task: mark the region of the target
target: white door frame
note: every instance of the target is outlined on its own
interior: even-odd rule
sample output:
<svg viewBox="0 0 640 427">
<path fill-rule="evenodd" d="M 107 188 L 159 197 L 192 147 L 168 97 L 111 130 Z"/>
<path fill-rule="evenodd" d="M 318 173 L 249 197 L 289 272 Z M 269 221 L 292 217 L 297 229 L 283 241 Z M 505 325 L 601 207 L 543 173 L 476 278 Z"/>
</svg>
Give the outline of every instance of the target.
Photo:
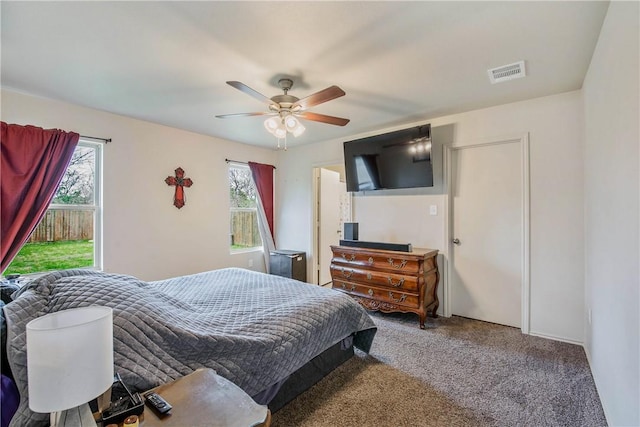
<svg viewBox="0 0 640 427">
<path fill-rule="evenodd" d="M 469 143 L 456 143 L 444 146 L 444 178 L 445 192 L 447 199 L 445 206 L 446 212 L 444 216 L 445 222 L 445 246 L 449 260 L 446 264 L 446 278 L 443 282 L 443 292 L 444 304 L 443 309 L 445 318 L 451 316 L 450 286 L 449 278 L 453 277 L 453 262 L 451 262 L 453 231 L 453 199 L 450 193 L 452 178 L 452 156 L 454 151 L 483 146 L 511 143 L 516 143 L 520 144 L 522 195 L 521 200 L 522 218 L 521 279 L 521 332 L 529 335 L 530 325 L 530 187 L 529 152 L 529 134 L 493 138 Z"/>
<path fill-rule="evenodd" d="M 312 169 L 313 178 L 312 179 L 312 236 L 312 248 L 311 252 L 312 262 L 312 278 L 311 283 L 319 285 L 319 278 L 318 274 L 319 266 L 319 252 L 318 248 L 319 234 L 318 230 L 319 226 L 319 214 L 318 209 L 320 196 L 319 191 L 320 170 L 322 166 L 314 166 Z"/>
<path fill-rule="evenodd" d="M 318 284 L 319 279 L 318 275 L 319 263 L 319 250 L 318 246 L 319 242 L 319 235 L 318 230 L 320 217 L 319 219 L 318 205 L 320 196 L 318 184 L 320 177 L 320 169 L 342 164 L 343 160 L 335 160 L 333 161 L 312 164 L 312 192 L 311 225 L 311 238 L 312 278 L 311 283 Z M 353 210 L 353 206 L 351 203 L 351 210 L 349 213 L 349 220 L 352 220 Z M 352 193 L 348 193 L 348 197 L 352 197 Z"/>
</svg>

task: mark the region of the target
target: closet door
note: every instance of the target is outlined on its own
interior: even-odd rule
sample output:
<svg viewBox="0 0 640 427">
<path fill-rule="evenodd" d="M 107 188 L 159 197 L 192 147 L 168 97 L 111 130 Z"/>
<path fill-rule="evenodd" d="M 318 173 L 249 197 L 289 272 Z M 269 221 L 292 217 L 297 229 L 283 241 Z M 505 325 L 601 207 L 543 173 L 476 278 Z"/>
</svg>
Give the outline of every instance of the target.
<svg viewBox="0 0 640 427">
<path fill-rule="evenodd" d="M 452 314 L 485 321 L 517 327 L 522 326 L 521 306 L 523 275 L 523 179 L 520 141 L 516 141 L 457 148 L 452 150 L 451 165 L 452 228 L 450 293 Z"/>
</svg>

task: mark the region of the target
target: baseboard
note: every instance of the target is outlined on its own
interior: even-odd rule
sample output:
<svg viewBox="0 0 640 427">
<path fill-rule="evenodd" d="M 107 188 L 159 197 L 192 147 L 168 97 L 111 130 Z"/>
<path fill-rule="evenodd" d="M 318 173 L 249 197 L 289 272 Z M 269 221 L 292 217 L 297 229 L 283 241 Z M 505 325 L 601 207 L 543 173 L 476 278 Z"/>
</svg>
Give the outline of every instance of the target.
<svg viewBox="0 0 640 427">
<path fill-rule="evenodd" d="M 600 392 L 600 388 L 598 384 L 598 380 L 596 375 L 594 375 L 594 371 L 591 359 L 591 355 L 587 348 L 584 344 L 584 342 L 572 340 L 565 338 L 552 335 L 539 333 L 530 331 L 530 335 L 553 340 L 578 345 L 582 347 L 585 353 L 586 357 L 595 386 L 598 393 L 598 397 L 602 406 L 605 417 L 608 425 L 612 425 L 610 421 L 609 411 L 608 410 L 605 403 L 602 398 Z"/>
<path fill-rule="evenodd" d="M 587 360 L 598 395 L 607 423 L 607 425 L 613 425 L 610 420 L 609 412 L 605 402 L 601 396 L 598 378 L 594 373 L 594 371 L 590 352 L 587 347 L 583 345 L 583 349 L 584 349 Z"/>
<path fill-rule="evenodd" d="M 598 378 L 594 373 L 593 364 L 592 365 L 591 355 L 587 348 L 584 344 L 584 342 L 577 341 L 561 337 L 545 334 L 530 331 L 530 335 L 553 340 L 578 345 L 582 347 L 585 353 L 587 361 L 589 365 L 590 370 L 603 410 L 608 425 L 612 425 L 610 419 L 609 412 L 606 405 L 601 396 Z"/>
<path fill-rule="evenodd" d="M 563 337 L 547 334 L 537 332 L 533 331 L 530 330 L 529 335 L 535 336 L 552 340 L 557 341 L 564 342 L 584 347 L 584 343 L 582 341 L 578 341 L 570 339 Z"/>
</svg>

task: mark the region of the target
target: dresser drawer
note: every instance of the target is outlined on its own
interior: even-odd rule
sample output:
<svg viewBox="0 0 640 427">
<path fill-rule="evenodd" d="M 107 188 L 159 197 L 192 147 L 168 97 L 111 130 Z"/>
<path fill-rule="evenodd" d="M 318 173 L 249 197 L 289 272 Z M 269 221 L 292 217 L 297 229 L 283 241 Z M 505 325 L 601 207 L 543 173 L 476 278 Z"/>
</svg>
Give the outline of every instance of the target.
<svg viewBox="0 0 640 427">
<path fill-rule="evenodd" d="M 418 308 L 420 303 L 418 294 L 403 292 L 371 286 L 362 285 L 362 284 L 334 279 L 333 284 L 334 289 L 342 290 L 354 296 L 360 296 L 382 302 L 413 308 Z"/>
<path fill-rule="evenodd" d="M 344 280 L 359 283 L 365 285 L 375 285 L 389 288 L 389 290 L 400 291 L 418 292 L 419 279 L 417 275 L 406 275 L 391 273 L 386 271 L 368 270 L 358 268 L 350 264 L 345 265 L 331 264 L 331 275 L 333 280 Z"/>
<path fill-rule="evenodd" d="M 361 268 L 383 270 L 398 273 L 417 274 L 420 270 L 421 259 L 401 252 L 396 252 L 385 254 L 364 251 L 342 250 L 334 251 L 332 262 Z"/>
<path fill-rule="evenodd" d="M 432 257 L 427 258 L 424 260 L 423 269 L 425 274 L 434 273 L 438 272 L 436 257 L 434 256 Z"/>
</svg>

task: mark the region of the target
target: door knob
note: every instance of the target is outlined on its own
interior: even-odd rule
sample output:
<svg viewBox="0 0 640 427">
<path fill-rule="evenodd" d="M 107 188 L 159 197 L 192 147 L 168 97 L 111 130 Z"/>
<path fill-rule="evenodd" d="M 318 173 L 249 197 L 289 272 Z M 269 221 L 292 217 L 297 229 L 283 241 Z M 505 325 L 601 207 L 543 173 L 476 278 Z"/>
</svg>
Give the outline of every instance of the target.
<svg viewBox="0 0 640 427">
<path fill-rule="evenodd" d="M 458 238 L 454 238 L 452 241 L 452 243 L 457 244 L 455 245 L 460 245 L 460 240 Z"/>
</svg>

